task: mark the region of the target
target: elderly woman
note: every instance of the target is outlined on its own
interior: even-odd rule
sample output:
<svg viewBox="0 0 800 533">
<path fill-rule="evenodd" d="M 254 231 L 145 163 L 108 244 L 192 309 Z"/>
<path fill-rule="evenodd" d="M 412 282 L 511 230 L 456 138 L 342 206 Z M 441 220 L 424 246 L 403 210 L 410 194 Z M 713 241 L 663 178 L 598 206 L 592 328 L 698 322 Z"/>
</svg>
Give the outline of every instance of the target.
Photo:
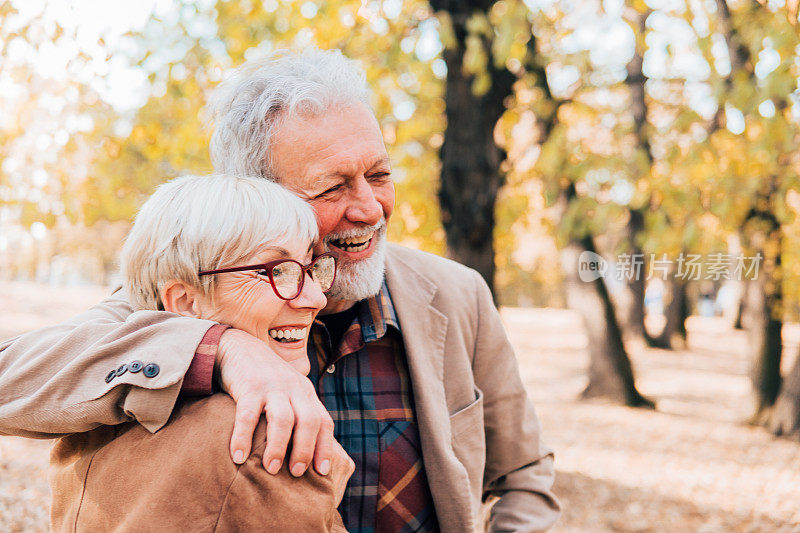
<svg viewBox="0 0 800 533">
<path fill-rule="evenodd" d="M 309 369 L 306 348 L 308 331 L 318 311 L 326 304 L 325 292 L 335 277 L 335 260 L 326 254 L 313 259 L 311 251 L 318 234 L 314 213 L 307 204 L 278 185 L 261 178 L 216 175 L 208 177 L 182 177 L 162 185 L 142 207 L 122 251 L 124 287 L 135 310 L 159 310 L 212 321 L 246 331 L 269 344 L 279 355 L 305 374 Z M 344 531 L 336 509 L 354 465 L 341 450 L 326 477 L 311 470 L 301 477 L 292 477 L 284 467 L 277 475 L 268 474 L 261 465 L 265 431 L 257 431 L 250 457 L 241 466 L 231 462 L 228 449 L 235 411 L 233 401 L 223 393 L 199 400 L 183 401 L 165 427 L 153 435 L 138 423 L 105 426 L 59 439 L 51 454 L 52 528 L 59 531 L 248 531 L 253 530 Z M 130 361 L 111 370 L 105 380 L 112 381 L 128 372 L 156 376 L 160 367 L 146 361 Z"/>
</svg>

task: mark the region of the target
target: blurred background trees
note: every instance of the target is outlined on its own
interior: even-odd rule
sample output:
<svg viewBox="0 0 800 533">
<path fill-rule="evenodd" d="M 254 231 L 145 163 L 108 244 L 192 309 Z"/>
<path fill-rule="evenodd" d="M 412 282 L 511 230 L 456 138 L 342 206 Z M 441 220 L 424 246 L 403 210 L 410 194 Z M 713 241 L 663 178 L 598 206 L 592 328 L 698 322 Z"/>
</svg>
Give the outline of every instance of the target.
<svg viewBox="0 0 800 533">
<path fill-rule="evenodd" d="M 800 206 L 800 158 L 798 151 L 800 44 L 797 2 L 741 0 L 509 0 L 466 2 L 452 0 L 204 1 L 156 0 L 136 4 L 13 0 L 0 6 L 0 276 L 55 282 L 115 282 L 115 255 L 134 213 L 157 184 L 185 172 L 210 172 L 202 105 L 231 66 L 281 48 L 336 47 L 362 62 L 375 94 L 373 104 L 393 162 L 399 198 L 390 232 L 394 241 L 452 257 L 478 269 L 503 305 L 570 306 L 581 312 L 588 334 L 591 360 L 585 396 L 603 396 L 638 407 L 653 405 L 637 391 L 629 354 L 645 343 L 667 349 L 684 344 L 686 315 L 724 313 L 733 322 L 739 314 L 751 340 L 755 402 L 752 420 L 784 435 L 800 431 L 800 364 L 787 373 L 781 327 L 800 315 L 800 227 L 795 214 Z M 578 259 L 591 251 L 606 262 L 605 276 L 584 282 Z"/>
</svg>

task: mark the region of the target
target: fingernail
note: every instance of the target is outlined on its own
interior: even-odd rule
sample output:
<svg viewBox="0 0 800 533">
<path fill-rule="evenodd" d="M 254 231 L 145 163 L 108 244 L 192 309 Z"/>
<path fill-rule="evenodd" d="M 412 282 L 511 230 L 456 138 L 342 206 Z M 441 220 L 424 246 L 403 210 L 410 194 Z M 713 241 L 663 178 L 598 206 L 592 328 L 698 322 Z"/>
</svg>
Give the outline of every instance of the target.
<svg viewBox="0 0 800 533">
<path fill-rule="evenodd" d="M 244 454 L 242 450 L 235 450 L 233 459 L 236 464 L 241 464 L 244 460 Z"/>
<path fill-rule="evenodd" d="M 327 475 L 330 471 L 330 462 L 328 459 L 324 459 L 320 465 L 320 474 L 323 475 Z"/>
<path fill-rule="evenodd" d="M 296 463 L 291 467 L 291 472 L 293 476 L 298 477 L 302 476 L 306 469 L 306 464 L 304 463 Z"/>
<path fill-rule="evenodd" d="M 281 465 L 281 461 L 277 459 L 273 459 L 269 464 L 268 468 L 267 469 L 268 473 L 274 475 L 278 473 L 280 469 Z"/>
</svg>

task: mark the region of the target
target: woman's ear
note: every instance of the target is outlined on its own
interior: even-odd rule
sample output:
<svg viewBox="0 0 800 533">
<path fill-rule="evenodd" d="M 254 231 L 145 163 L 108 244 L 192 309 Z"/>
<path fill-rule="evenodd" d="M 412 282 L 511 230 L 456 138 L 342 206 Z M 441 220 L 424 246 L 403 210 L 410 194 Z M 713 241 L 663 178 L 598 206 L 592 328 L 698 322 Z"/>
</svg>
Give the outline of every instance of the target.
<svg viewBox="0 0 800 533">
<path fill-rule="evenodd" d="M 201 314 L 198 290 L 194 287 L 183 281 L 173 280 L 165 284 L 159 293 L 164 306 L 164 310 L 184 316 L 191 317 L 200 318 Z"/>
</svg>

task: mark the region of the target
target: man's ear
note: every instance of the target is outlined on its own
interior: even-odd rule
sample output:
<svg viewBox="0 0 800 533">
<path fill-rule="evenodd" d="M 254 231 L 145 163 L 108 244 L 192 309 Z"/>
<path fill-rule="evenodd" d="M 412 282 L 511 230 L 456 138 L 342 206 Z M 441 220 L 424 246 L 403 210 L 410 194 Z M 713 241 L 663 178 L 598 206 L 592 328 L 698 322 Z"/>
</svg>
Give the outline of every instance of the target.
<svg viewBox="0 0 800 533">
<path fill-rule="evenodd" d="M 170 312 L 185 316 L 199 318 L 201 314 L 198 290 L 184 281 L 174 280 L 165 284 L 160 292 L 161 299 L 164 306 L 164 310 Z"/>
</svg>

